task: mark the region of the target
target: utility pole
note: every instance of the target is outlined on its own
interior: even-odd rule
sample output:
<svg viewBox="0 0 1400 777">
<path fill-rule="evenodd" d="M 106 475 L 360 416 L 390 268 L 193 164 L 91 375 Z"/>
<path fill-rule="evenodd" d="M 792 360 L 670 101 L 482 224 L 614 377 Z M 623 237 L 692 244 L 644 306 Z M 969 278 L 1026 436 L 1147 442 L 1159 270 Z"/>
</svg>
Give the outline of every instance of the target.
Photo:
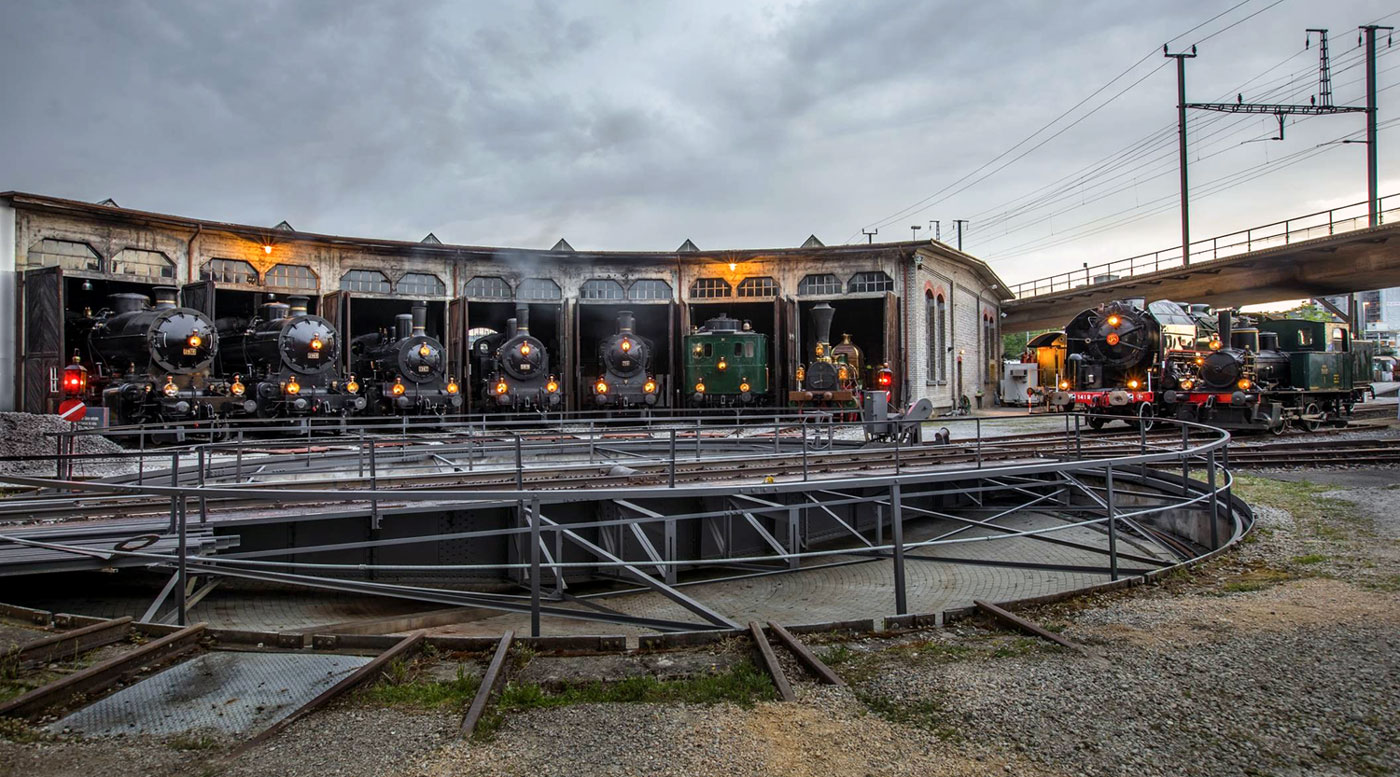
<svg viewBox="0 0 1400 777">
<path fill-rule="evenodd" d="M 1185 59 L 1196 58 L 1196 47 L 1192 45 L 1190 53 L 1182 53 L 1170 54 L 1168 44 L 1163 44 L 1164 57 L 1177 59 L 1179 159 L 1182 248 L 1183 266 L 1189 266 L 1190 261 L 1189 256 L 1190 239 L 1189 234 L 1189 202 L 1187 160 L 1187 137 L 1185 83 Z"/>
<path fill-rule="evenodd" d="M 920 225 L 911 225 L 912 240 L 917 240 L 917 232 L 923 227 Z"/>
<path fill-rule="evenodd" d="M 878 228 L 872 231 L 867 231 L 862 228 L 862 234 L 866 236 L 868 240 L 868 244 L 873 244 L 873 236 L 878 235 Z"/>
<path fill-rule="evenodd" d="M 1379 225 L 1377 119 L 1376 56 L 1376 33 L 1381 29 L 1389 31 L 1394 27 L 1371 25 L 1365 25 L 1359 28 L 1364 32 L 1366 49 L 1366 135 L 1368 175 L 1368 224 L 1373 227 Z"/>
<path fill-rule="evenodd" d="M 963 226 L 969 222 L 965 219 L 955 219 L 954 222 L 956 226 L 957 234 L 957 249 L 961 252 L 963 248 L 962 244 L 963 230 Z"/>
<path fill-rule="evenodd" d="M 931 220 L 930 224 L 935 230 L 935 239 L 941 242 L 941 220 Z"/>
</svg>

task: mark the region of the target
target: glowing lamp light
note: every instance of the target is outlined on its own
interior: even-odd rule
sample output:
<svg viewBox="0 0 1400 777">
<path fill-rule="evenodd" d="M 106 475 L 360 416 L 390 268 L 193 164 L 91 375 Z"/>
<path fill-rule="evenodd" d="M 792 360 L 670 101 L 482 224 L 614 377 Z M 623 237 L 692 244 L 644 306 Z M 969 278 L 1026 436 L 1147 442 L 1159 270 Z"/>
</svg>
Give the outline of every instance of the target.
<svg viewBox="0 0 1400 777">
<path fill-rule="evenodd" d="M 693 353 L 697 356 L 702 355 L 703 349 L 702 345 L 698 344 L 693 347 Z"/>
<path fill-rule="evenodd" d="M 391 388 L 391 393 L 395 396 L 402 396 L 406 391 L 406 387 L 402 384 L 401 379 L 397 379 Z"/>
<path fill-rule="evenodd" d="M 285 392 L 290 395 L 296 395 L 300 393 L 301 387 L 294 377 L 289 380 L 289 381 L 284 388 Z"/>
<path fill-rule="evenodd" d="M 1109 333 L 1105 339 L 1109 346 L 1116 346 L 1120 341 L 1120 336 L 1116 333 Z"/>
<path fill-rule="evenodd" d="M 806 376 L 805 371 L 805 367 L 799 366 L 796 371 L 796 380 L 800 382 L 804 381 Z"/>
<path fill-rule="evenodd" d="M 838 369 L 838 378 L 843 381 L 848 379 L 849 374 L 847 368 L 844 366 Z"/>
<path fill-rule="evenodd" d="M 519 351 L 522 356 L 528 356 L 531 352 L 531 345 L 527 342 L 523 342 L 519 347 Z"/>
<path fill-rule="evenodd" d="M 1222 345 L 1221 341 L 1218 339 L 1212 339 L 1209 343 L 1209 348 L 1214 351 L 1217 351 L 1221 349 Z"/>
<path fill-rule="evenodd" d="M 731 261 L 728 265 L 730 271 L 733 272 L 737 270 L 737 263 Z"/>
<path fill-rule="evenodd" d="M 1129 380 L 1127 384 L 1129 388 L 1135 390 L 1139 388 L 1141 384 L 1139 380 L 1134 378 Z"/>
<path fill-rule="evenodd" d="M 428 344 L 423 343 L 418 350 L 419 356 L 426 358 L 432 355 L 433 349 Z"/>
<path fill-rule="evenodd" d="M 178 387 L 173 383 L 173 379 L 171 376 L 167 376 L 167 381 L 162 390 L 166 397 L 173 397 L 177 395 L 179 391 Z"/>
<path fill-rule="evenodd" d="M 557 393 L 559 386 L 556 381 L 551 379 L 546 385 L 546 389 L 548 393 Z"/>
<path fill-rule="evenodd" d="M 1182 379 L 1179 383 L 1180 387 L 1185 390 L 1189 390 L 1194 387 L 1194 383 L 1191 379 L 1187 378 L 1188 379 Z"/>
<path fill-rule="evenodd" d="M 878 380 L 878 384 L 882 387 L 889 387 L 892 383 L 892 374 L 887 371 L 879 373 Z"/>
<path fill-rule="evenodd" d="M 751 388 L 749 382 L 740 382 L 739 388 L 741 392 L 749 392 Z"/>
<path fill-rule="evenodd" d="M 270 255 L 272 252 L 272 246 L 269 244 L 264 244 L 262 248 L 266 255 Z"/>
<path fill-rule="evenodd" d="M 1068 390 L 1070 387 L 1070 382 L 1067 380 L 1061 380 L 1059 383 L 1060 390 Z"/>
<path fill-rule="evenodd" d="M 819 357 L 823 356 L 825 352 L 825 347 L 820 343 L 815 346 L 815 355 Z"/>
<path fill-rule="evenodd" d="M 241 381 L 239 376 L 235 374 L 233 382 L 232 382 L 229 387 L 231 394 L 236 397 L 242 397 L 246 392 L 246 387 Z"/>
<path fill-rule="evenodd" d="M 449 379 L 446 385 L 446 390 L 448 394 L 454 395 L 458 393 L 460 389 L 459 384 L 452 378 Z"/>
<path fill-rule="evenodd" d="M 627 339 L 623 339 L 620 344 L 621 350 L 625 353 L 630 351 L 632 347 L 631 341 Z"/>
<path fill-rule="evenodd" d="M 1121 323 L 1121 318 L 1116 314 L 1110 314 L 1107 319 L 1107 324 L 1111 327 L 1118 327 Z"/>
<path fill-rule="evenodd" d="M 360 385 L 354 375 L 352 375 L 349 381 L 345 383 L 344 387 L 348 392 L 353 394 L 358 392 L 360 388 Z"/>
<path fill-rule="evenodd" d="M 197 334 L 193 334 L 188 337 L 187 342 L 190 347 L 194 348 L 198 348 L 203 342 L 202 338 Z"/>
<path fill-rule="evenodd" d="M 319 336 L 313 336 L 308 346 L 314 351 L 320 351 L 324 348 L 324 343 Z"/>
<path fill-rule="evenodd" d="M 704 382 L 697 382 L 695 385 L 695 391 L 702 394 L 705 393 L 706 388 Z"/>
<path fill-rule="evenodd" d="M 499 395 L 503 395 L 507 393 L 508 389 L 507 383 L 503 381 L 499 381 L 495 387 L 495 392 Z"/>
<path fill-rule="evenodd" d="M 603 380 L 599 380 L 595 385 L 595 389 L 596 393 L 601 394 L 607 394 L 609 389 L 608 384 Z"/>
<path fill-rule="evenodd" d="M 725 359 L 721 358 L 717 364 L 717 368 L 721 371 L 727 370 L 728 365 Z"/>
<path fill-rule="evenodd" d="M 74 356 L 72 362 L 64 368 L 63 386 L 66 394 L 71 397 L 81 395 L 87 386 L 87 369 L 81 365 L 80 357 Z"/>
<path fill-rule="evenodd" d="M 1204 364 L 1204 357 L 1195 357 L 1195 364 L 1199 366 Z"/>
<path fill-rule="evenodd" d="M 1241 378 L 1237 383 L 1238 388 L 1241 390 L 1248 390 L 1252 387 L 1252 382 L 1246 378 Z"/>
<path fill-rule="evenodd" d="M 643 386 L 644 393 L 651 394 L 656 392 L 657 388 L 657 384 L 653 379 L 648 379 Z"/>
</svg>

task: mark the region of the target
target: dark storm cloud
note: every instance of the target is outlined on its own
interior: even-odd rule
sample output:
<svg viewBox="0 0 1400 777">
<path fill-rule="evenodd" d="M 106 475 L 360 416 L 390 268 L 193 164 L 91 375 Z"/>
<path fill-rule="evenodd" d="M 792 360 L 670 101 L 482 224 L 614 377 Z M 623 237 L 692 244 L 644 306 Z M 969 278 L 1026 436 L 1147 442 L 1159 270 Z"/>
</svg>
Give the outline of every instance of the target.
<svg viewBox="0 0 1400 777">
<path fill-rule="evenodd" d="M 264 224 L 286 219 L 301 230 L 415 239 L 430 231 L 452 242 L 547 247 L 562 235 L 581 248 L 670 249 L 689 236 L 705 247 L 796 244 L 813 231 L 830 243 L 922 197 L 994 156 L 1161 42 L 1229 6 L 1222 2 L 1129 4 L 1105 1 L 1084 3 L 847 2 L 733 3 L 189 2 L 9 2 L 0 12 L 0 97 L 12 116 L 0 134 L 0 186 L 97 201 L 110 195 L 126 206 Z M 911 220 L 955 217 L 1029 190 L 1170 119 L 1170 79 L 1164 74 L 1058 144 L 956 203 Z M 1298 31 L 1315 23 L 1306 13 L 1285 14 L 1287 3 L 1215 55 L 1240 72 L 1284 53 L 1264 21 Z M 1381 15 L 1377 3 L 1357 0 L 1327 13 L 1351 24 Z M 889 226 L 880 237 L 902 240 L 908 226 Z"/>
</svg>

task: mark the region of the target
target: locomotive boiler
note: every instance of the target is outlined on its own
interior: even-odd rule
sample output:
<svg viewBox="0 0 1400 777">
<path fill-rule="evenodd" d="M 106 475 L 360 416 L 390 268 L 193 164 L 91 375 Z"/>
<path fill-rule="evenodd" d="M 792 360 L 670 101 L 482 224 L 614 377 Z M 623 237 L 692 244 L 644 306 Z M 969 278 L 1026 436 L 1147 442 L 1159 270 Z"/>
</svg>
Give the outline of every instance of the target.
<svg viewBox="0 0 1400 777">
<path fill-rule="evenodd" d="M 636 334 L 634 317 L 632 311 L 619 311 L 617 318 L 617 332 L 604 339 L 599 346 L 599 362 L 602 368 L 600 375 L 591 388 L 596 406 L 608 408 L 632 408 L 656 406 L 665 394 L 661 382 L 650 372 L 654 346 L 651 341 Z"/>
<path fill-rule="evenodd" d="M 393 328 L 356 337 L 352 344 L 352 381 L 363 383 L 365 399 L 372 413 L 380 415 L 439 415 L 458 412 L 463 404 L 459 382 L 447 373 L 446 350 L 440 341 L 426 334 L 427 303 L 416 302 L 409 313 L 396 316 Z"/>
<path fill-rule="evenodd" d="M 325 319 L 307 312 L 307 297 L 290 297 L 288 303 L 270 302 L 263 305 L 260 315 L 248 322 L 221 320 L 221 374 L 233 377 L 233 382 L 247 384 L 246 393 L 256 403 L 251 411 L 262 417 L 295 416 L 343 416 L 366 409 L 367 403 L 357 380 L 344 378 L 340 365 L 341 344 L 339 332 Z"/>
<path fill-rule="evenodd" d="M 219 350 L 219 339 L 213 323 L 202 312 L 176 305 L 176 288 L 160 286 L 154 290 L 154 303 L 143 294 L 123 293 L 108 296 L 108 306 L 82 325 L 88 326 L 88 348 L 99 368 L 94 375 L 92 386 L 118 423 L 129 424 L 213 418 L 243 407 L 242 386 L 211 378 L 211 370 Z"/>
<path fill-rule="evenodd" d="M 477 339 L 472 346 L 473 361 L 483 379 L 482 398 L 485 407 L 519 411 L 534 410 L 562 410 L 563 396 L 558 378 L 550 374 L 549 354 L 542 341 L 532 335 L 529 328 L 529 308 L 518 304 L 515 317 L 507 320 L 506 331 L 491 334 Z"/>
</svg>

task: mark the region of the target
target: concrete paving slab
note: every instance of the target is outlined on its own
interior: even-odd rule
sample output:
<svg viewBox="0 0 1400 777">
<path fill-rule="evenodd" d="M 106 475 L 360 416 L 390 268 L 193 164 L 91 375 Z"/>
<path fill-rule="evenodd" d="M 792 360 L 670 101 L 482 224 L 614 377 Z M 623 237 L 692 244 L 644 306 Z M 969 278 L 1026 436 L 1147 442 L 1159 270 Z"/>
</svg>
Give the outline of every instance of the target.
<svg viewBox="0 0 1400 777">
<path fill-rule="evenodd" d="M 54 733 L 68 731 L 91 737 L 126 735 L 168 735 L 198 730 L 235 735 L 255 732 L 272 725 L 371 659 L 367 657 L 314 654 L 217 652 L 205 654 L 119 691 L 48 726 Z"/>
</svg>

